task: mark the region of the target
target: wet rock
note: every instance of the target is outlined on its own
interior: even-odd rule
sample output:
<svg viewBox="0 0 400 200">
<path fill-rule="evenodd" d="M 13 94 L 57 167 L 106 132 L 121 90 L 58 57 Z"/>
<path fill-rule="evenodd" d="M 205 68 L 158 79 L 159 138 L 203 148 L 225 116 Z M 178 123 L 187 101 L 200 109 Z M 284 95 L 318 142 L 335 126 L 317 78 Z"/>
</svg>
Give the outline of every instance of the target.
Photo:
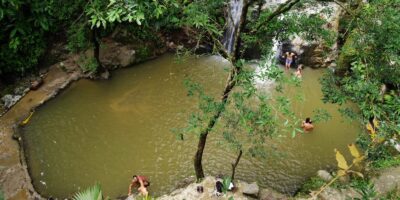
<svg viewBox="0 0 400 200">
<path fill-rule="evenodd" d="M 104 43 L 105 43 L 104 47 L 100 49 L 100 53 L 99 57 L 102 64 L 103 65 L 109 68 L 126 67 L 135 63 L 135 59 L 136 52 L 133 46 L 131 45 L 126 45 L 116 42 L 109 40 L 105 40 Z"/>
<path fill-rule="evenodd" d="M 11 107 L 21 99 L 23 97 L 20 95 L 14 95 L 8 94 L 4 96 L 1 99 L 5 108 L 8 109 Z"/>
<path fill-rule="evenodd" d="M 176 188 L 182 188 L 186 187 L 190 184 L 195 182 L 196 180 L 197 179 L 193 176 L 189 176 L 191 177 L 186 178 L 181 181 L 180 180 L 176 186 Z"/>
<path fill-rule="evenodd" d="M 242 189 L 242 193 L 246 195 L 248 195 L 254 197 L 258 197 L 259 189 L 259 187 L 256 182 L 254 182 L 250 184 L 248 184 L 244 182 L 242 182 L 239 187 L 243 188 Z"/>
<path fill-rule="evenodd" d="M 298 35 L 294 35 L 287 41 L 283 41 L 279 55 L 284 55 L 285 52 L 293 52 L 298 56 L 291 65 L 295 68 L 298 64 L 302 64 L 309 67 L 314 68 L 326 67 L 336 60 L 337 56 L 337 44 L 333 44 L 332 46 L 328 46 L 321 40 L 317 39 L 313 41 L 308 41 Z M 325 4 L 317 4 L 309 9 L 296 11 L 305 13 L 309 15 L 314 15 L 318 14 L 322 18 L 326 19 L 327 23 L 324 27 L 325 29 L 329 29 L 334 32 L 338 33 L 338 27 L 340 16 L 341 10 L 340 6 L 333 3 Z M 320 13 L 321 9 L 325 8 L 328 7 L 332 9 L 332 13 L 328 14 Z M 285 60 L 280 57 L 280 63 L 284 64 Z"/>
<path fill-rule="evenodd" d="M 262 189 L 259 194 L 259 199 L 262 200 L 285 200 L 289 199 L 288 197 L 271 189 Z"/>
<path fill-rule="evenodd" d="M 177 46 L 174 42 L 170 41 L 172 42 L 167 42 L 166 45 L 168 48 L 173 50 L 177 48 Z"/>
<path fill-rule="evenodd" d="M 331 174 L 325 170 L 319 170 L 317 173 L 318 177 L 319 177 L 325 181 L 328 182 L 333 178 Z"/>
<path fill-rule="evenodd" d="M 38 78 L 38 79 L 32 81 L 30 87 L 31 90 L 36 90 L 43 84 L 43 80 L 42 78 Z"/>
<path fill-rule="evenodd" d="M 103 79 L 107 80 L 108 79 L 110 78 L 110 73 L 107 69 L 106 71 L 100 74 L 100 78 Z"/>
<path fill-rule="evenodd" d="M 374 182 L 376 192 L 379 194 L 383 194 L 393 190 L 397 188 L 398 190 L 400 187 L 400 167 L 395 167 L 397 168 L 390 168 L 383 171 L 382 172 L 379 177 L 372 179 L 373 184 Z"/>
<path fill-rule="evenodd" d="M 195 54 L 204 54 L 211 53 L 212 51 L 212 47 L 208 45 L 199 45 L 195 50 Z"/>
</svg>

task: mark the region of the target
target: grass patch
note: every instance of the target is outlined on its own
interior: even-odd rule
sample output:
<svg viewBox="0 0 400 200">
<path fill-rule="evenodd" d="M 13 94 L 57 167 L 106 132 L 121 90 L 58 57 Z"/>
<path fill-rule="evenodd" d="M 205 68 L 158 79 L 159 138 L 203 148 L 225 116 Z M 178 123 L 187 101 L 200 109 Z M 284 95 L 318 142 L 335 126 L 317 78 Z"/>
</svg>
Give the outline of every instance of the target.
<svg viewBox="0 0 400 200">
<path fill-rule="evenodd" d="M 395 189 L 389 192 L 383 197 L 380 198 L 380 200 L 399 200 L 400 198 L 400 191 L 399 189 Z"/>
<path fill-rule="evenodd" d="M 376 160 L 372 162 L 371 163 L 372 168 L 377 169 L 384 169 L 392 167 L 400 166 L 400 156 L 395 156 L 397 157 L 392 157 L 388 159 Z"/>
<path fill-rule="evenodd" d="M 325 181 L 322 179 L 318 177 L 312 177 L 307 181 L 305 182 L 298 192 L 297 196 L 304 196 L 309 194 L 311 190 L 312 191 L 317 190 L 325 184 Z"/>
</svg>

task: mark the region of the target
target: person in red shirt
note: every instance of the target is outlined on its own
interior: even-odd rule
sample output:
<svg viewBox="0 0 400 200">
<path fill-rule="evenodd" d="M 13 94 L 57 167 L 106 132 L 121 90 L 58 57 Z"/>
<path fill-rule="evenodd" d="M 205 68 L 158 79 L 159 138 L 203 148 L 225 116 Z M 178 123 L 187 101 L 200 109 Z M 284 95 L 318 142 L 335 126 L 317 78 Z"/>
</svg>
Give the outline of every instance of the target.
<svg viewBox="0 0 400 200">
<path fill-rule="evenodd" d="M 150 186 L 150 182 L 148 181 L 147 177 L 143 176 L 140 176 L 134 175 L 132 180 L 129 186 L 128 195 L 129 197 L 132 193 L 131 192 L 133 188 L 134 187 L 139 186 L 138 190 L 139 192 L 139 194 L 146 196 L 148 195 L 147 187 Z"/>
</svg>

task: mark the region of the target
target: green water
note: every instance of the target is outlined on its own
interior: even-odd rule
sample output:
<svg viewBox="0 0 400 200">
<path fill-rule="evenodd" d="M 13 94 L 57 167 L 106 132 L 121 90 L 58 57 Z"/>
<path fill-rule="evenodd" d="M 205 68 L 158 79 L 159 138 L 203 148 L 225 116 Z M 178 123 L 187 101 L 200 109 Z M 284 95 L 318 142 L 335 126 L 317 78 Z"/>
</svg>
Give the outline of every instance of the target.
<svg viewBox="0 0 400 200">
<path fill-rule="evenodd" d="M 151 182 L 150 192 L 154 195 L 160 195 L 171 191 L 179 181 L 194 174 L 192 159 L 197 145 L 195 137 L 182 141 L 177 140 L 171 129 L 184 126 L 188 115 L 196 106 L 196 100 L 188 98 L 183 82 L 188 77 L 201 83 L 217 97 L 225 83 L 227 62 L 217 57 L 191 58 L 182 63 L 175 63 L 172 55 L 166 55 L 158 59 L 131 68 L 115 71 L 111 80 L 103 81 L 80 80 L 54 99 L 48 102 L 36 112 L 28 126 L 23 130 L 26 155 L 31 176 L 36 190 L 44 196 L 67 197 L 73 193 L 97 182 L 101 183 L 104 194 L 113 198 L 127 194 L 131 176 L 135 174 L 148 176 Z M 271 155 L 267 160 L 255 159 L 244 155 L 238 166 L 236 178 L 248 181 L 256 181 L 262 186 L 269 186 L 283 192 L 293 193 L 307 177 L 314 175 L 320 168 L 331 168 L 335 166 L 333 149 L 336 148 L 344 152 L 347 144 L 353 142 L 360 129 L 355 124 L 345 123 L 336 110 L 336 106 L 322 104 L 318 78 L 322 75 L 322 70 L 313 70 L 305 68 L 301 90 L 304 92 L 305 102 L 295 106 L 296 112 L 303 116 L 312 115 L 312 109 L 323 108 L 331 112 L 332 118 L 329 122 L 316 124 L 316 128 L 312 133 L 300 135 L 293 139 L 290 136 L 271 142 L 281 154 Z M 235 154 L 217 144 L 215 134 L 210 134 L 203 161 L 206 175 L 214 175 L 222 173 L 230 175 L 230 164 L 235 158 Z"/>
</svg>

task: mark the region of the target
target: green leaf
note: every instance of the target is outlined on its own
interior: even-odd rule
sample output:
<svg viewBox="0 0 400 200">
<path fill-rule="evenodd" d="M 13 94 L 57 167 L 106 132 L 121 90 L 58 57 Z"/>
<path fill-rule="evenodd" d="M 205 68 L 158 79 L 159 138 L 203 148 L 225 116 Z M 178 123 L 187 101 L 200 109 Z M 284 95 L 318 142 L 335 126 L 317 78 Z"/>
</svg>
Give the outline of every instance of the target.
<svg viewBox="0 0 400 200">
<path fill-rule="evenodd" d="M 95 185 L 85 190 L 77 193 L 73 196 L 73 200 L 101 200 L 103 199 L 102 195 L 101 186 L 98 184 Z"/>
</svg>

